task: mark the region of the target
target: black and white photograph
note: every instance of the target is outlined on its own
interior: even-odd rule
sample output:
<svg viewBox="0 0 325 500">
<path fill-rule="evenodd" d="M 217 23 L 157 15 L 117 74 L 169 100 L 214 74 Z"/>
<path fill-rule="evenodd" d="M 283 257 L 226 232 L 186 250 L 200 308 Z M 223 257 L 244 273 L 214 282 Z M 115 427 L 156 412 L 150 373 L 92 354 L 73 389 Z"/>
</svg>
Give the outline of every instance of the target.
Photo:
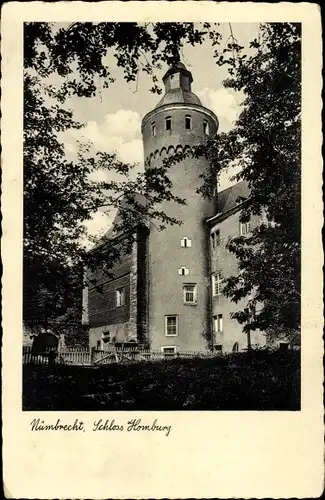
<svg viewBox="0 0 325 500">
<path fill-rule="evenodd" d="M 25 436 L 17 466 L 34 485 L 26 498 L 101 498 L 104 464 L 110 464 L 111 495 L 117 498 L 211 497 L 213 472 L 219 489 L 212 496 L 300 497 L 303 488 L 282 477 L 285 456 L 290 457 L 300 479 L 307 472 L 304 460 L 320 432 L 316 423 L 298 450 L 294 436 L 306 429 L 306 410 L 316 415 L 320 399 L 322 307 L 320 83 L 320 25 L 315 10 L 304 4 L 291 16 L 266 11 L 255 15 L 254 4 L 245 4 L 251 14 L 240 16 L 233 5 L 223 7 L 216 2 L 100 2 L 97 6 L 80 2 L 40 5 L 39 15 L 28 14 L 27 2 L 16 20 L 8 7 L 4 35 L 5 95 L 4 116 L 4 322 L 5 326 L 4 369 L 12 373 L 11 387 L 4 385 L 7 409 L 5 428 L 21 425 L 13 448 Z M 143 472 L 147 478 L 141 487 L 132 471 L 127 485 L 116 470 L 127 450 L 125 467 L 158 454 Z M 204 466 L 198 459 L 209 446 L 215 447 L 216 463 L 206 458 L 209 481 L 195 490 Z M 167 473 L 167 455 L 173 471 L 181 459 L 183 469 L 177 486 L 171 478 L 165 488 L 158 487 Z M 258 463 L 275 469 L 269 478 L 253 480 L 249 472 Z M 47 488 L 45 480 L 54 460 L 58 462 L 57 481 Z M 32 469 L 26 466 L 27 449 L 43 450 Z M 306 484 L 307 492 L 317 490 L 317 467 Z M 16 129 L 7 127 L 11 91 Z M 66 473 L 80 454 L 85 460 L 69 479 Z M 89 478 L 100 478 L 80 491 L 89 470 Z M 186 4 L 194 10 L 182 18 L 181 9 Z M 183 491 L 186 469 L 193 478 Z M 45 479 L 39 484 L 32 479 L 36 473 Z M 152 471 L 155 460 L 161 460 L 161 467 Z"/>
<path fill-rule="evenodd" d="M 23 406 L 25 410 L 300 410 L 300 400 L 301 98 L 301 23 L 99 23 L 73 22 L 68 24 L 52 23 L 24 23 L 24 287 Z"/>
<path fill-rule="evenodd" d="M 24 30 L 24 287 L 23 406 L 25 410 L 300 410 L 300 371 L 301 55 L 301 23 L 100 23 L 25 23 Z"/>
</svg>

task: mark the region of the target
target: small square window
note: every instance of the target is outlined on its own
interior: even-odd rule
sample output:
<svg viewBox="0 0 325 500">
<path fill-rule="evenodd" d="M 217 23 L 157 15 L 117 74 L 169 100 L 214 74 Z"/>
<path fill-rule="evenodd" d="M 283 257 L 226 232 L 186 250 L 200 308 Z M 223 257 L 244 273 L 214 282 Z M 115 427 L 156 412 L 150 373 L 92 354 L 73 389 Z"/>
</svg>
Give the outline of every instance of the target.
<svg viewBox="0 0 325 500">
<path fill-rule="evenodd" d="M 124 305 L 125 305 L 125 292 L 124 288 L 121 288 L 116 290 L 116 307 L 120 307 Z"/>
<path fill-rule="evenodd" d="M 218 344 L 214 346 L 214 350 L 220 352 L 222 352 L 222 344 Z"/>
<path fill-rule="evenodd" d="M 161 348 L 163 353 L 164 353 L 164 358 L 174 358 L 176 354 L 176 346 L 169 346 L 167 347 L 163 347 Z"/>
<path fill-rule="evenodd" d="M 167 315 L 169 316 L 165 316 L 165 335 L 168 336 L 177 336 L 178 332 L 178 316 L 176 315 Z"/>
<path fill-rule="evenodd" d="M 196 284 L 187 284 L 183 286 L 183 299 L 185 304 L 196 304 L 197 302 L 197 288 Z"/>
</svg>

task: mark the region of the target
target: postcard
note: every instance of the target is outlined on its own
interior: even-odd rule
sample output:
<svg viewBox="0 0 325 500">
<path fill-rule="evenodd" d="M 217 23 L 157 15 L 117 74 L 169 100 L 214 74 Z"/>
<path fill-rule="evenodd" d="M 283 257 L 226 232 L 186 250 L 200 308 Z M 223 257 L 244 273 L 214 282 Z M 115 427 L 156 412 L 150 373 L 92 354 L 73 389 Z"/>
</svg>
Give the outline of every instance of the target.
<svg viewBox="0 0 325 500">
<path fill-rule="evenodd" d="M 324 486 L 323 406 L 322 203 L 321 108 L 321 26 L 319 8 L 313 4 L 190 1 L 108 2 L 9 2 L 2 9 L 2 136 L 3 382 L 3 444 L 5 497 L 14 498 L 299 498 L 320 496 Z"/>
</svg>

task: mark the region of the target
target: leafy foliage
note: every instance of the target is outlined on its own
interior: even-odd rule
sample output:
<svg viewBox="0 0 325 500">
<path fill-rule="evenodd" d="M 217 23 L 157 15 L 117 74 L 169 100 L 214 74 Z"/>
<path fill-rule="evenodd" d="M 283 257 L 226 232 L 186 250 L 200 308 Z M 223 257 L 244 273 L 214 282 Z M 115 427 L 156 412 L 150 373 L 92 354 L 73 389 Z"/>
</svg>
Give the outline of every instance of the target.
<svg viewBox="0 0 325 500">
<path fill-rule="evenodd" d="M 121 207 L 122 216 L 116 228 L 130 237 L 126 244 L 131 244 L 133 228 L 140 222 L 158 224 L 160 228 L 179 222 L 156 209 L 157 204 L 164 200 L 185 203 L 172 194 L 172 187 L 168 177 L 168 168 L 181 158 L 170 158 L 158 169 L 148 170 L 132 182 L 129 177 L 132 166 L 118 162 L 116 156 L 100 152 L 92 158 L 89 151 L 81 151 L 76 162 L 67 162 L 57 134 L 69 128 L 78 129 L 83 125 L 74 121 L 72 112 L 65 109 L 62 105 L 70 95 L 86 97 L 95 96 L 97 76 L 105 87 L 114 83 L 106 57 L 109 52 L 113 54 L 127 81 L 136 81 L 141 71 L 151 76 L 153 92 L 161 93 L 155 73 L 162 63 L 173 64 L 180 59 L 179 55 L 185 42 L 195 46 L 209 37 L 214 47 L 217 66 L 228 66 L 229 77 L 224 83 L 226 87 L 244 93 L 243 109 L 233 129 L 186 153 L 196 156 L 205 155 L 209 160 L 211 168 L 202 174 L 203 186 L 198 190 L 203 196 L 212 197 L 218 175 L 235 163 L 242 168 L 236 179 L 248 181 L 251 192 L 250 200 L 242 213 L 242 221 L 256 215 L 265 221 L 254 229 L 249 236 L 232 239 L 228 249 L 238 257 L 239 274 L 226 280 L 224 292 L 235 302 L 247 297 L 249 306 L 233 315 L 247 328 L 273 331 L 298 329 L 300 320 L 300 147 L 301 73 L 300 64 L 301 26 L 296 24 L 280 23 L 261 25 L 258 39 L 253 40 L 248 54 L 234 37 L 230 25 L 230 37 L 220 53 L 220 33 L 208 22 L 198 28 L 191 23 L 113 23 L 75 23 L 65 27 L 41 23 L 26 23 L 25 28 L 24 61 L 27 72 L 25 78 L 25 149 L 24 153 L 25 199 L 25 244 L 26 300 L 38 294 L 38 283 L 44 282 L 41 269 L 51 274 L 56 265 L 71 269 L 87 257 L 80 243 L 85 230 L 84 223 L 102 206 Z M 125 177 L 123 182 L 92 183 L 89 174 L 99 168 L 105 168 Z M 121 256 L 121 247 L 110 244 L 102 255 L 108 268 Z M 43 82 L 54 73 L 62 77 L 63 81 L 59 90 Z M 53 106 L 44 101 L 45 94 L 53 100 Z M 122 199 L 127 202 L 130 210 L 123 209 Z M 34 273 L 35 268 L 41 270 L 38 278 Z M 53 304 L 61 302 L 53 296 Z M 37 78 L 31 77 L 30 72 L 38 74 Z"/>
<path fill-rule="evenodd" d="M 299 352 L 261 352 L 254 352 L 251 358 L 245 353 L 230 354 L 213 359 L 184 359 L 107 365 L 101 368 L 57 365 L 24 365 L 23 404 L 25 410 L 102 410 L 170 410 L 300 410 L 300 361 Z"/>
<path fill-rule="evenodd" d="M 92 156 L 88 147 L 81 148 L 76 161 L 67 161 L 59 134 L 69 129 L 79 130 L 83 125 L 73 119 L 73 111 L 66 109 L 65 102 L 69 96 L 90 97 L 96 94 L 95 75 L 104 81 L 104 87 L 114 82 L 105 58 L 109 50 L 113 52 L 117 66 L 124 68 L 124 76 L 127 81 L 135 81 L 141 70 L 152 76 L 152 92 L 161 93 L 154 71 L 163 62 L 170 64 L 179 60 L 179 51 L 184 43 L 200 44 L 207 33 L 218 38 L 207 23 L 200 32 L 190 23 L 169 23 L 140 25 L 135 23 L 74 23 L 69 26 L 59 28 L 47 23 L 25 23 L 24 28 L 24 234 L 24 319 L 26 323 L 47 323 L 61 315 L 64 309 L 75 306 L 75 297 L 81 295 L 80 266 L 85 263 L 90 266 L 100 266 L 108 273 L 124 252 L 129 250 L 133 240 L 134 229 L 140 224 L 153 224 L 161 230 L 169 224 L 179 224 L 178 220 L 158 209 L 156 205 L 165 200 L 183 205 L 185 201 L 173 195 L 168 175 L 168 165 L 157 169 L 148 169 L 132 180 L 130 175 L 134 166 L 119 161 L 114 154 L 99 152 Z M 108 207 L 119 208 L 121 216 L 114 229 L 124 235 L 123 243 L 117 239 L 106 240 L 105 251 L 87 253 L 83 242 L 86 236 L 85 224 L 97 211 Z M 99 169 L 103 169 L 119 177 L 121 181 L 94 182 L 91 175 Z M 62 85 L 58 88 L 51 86 L 46 78 L 54 73 L 62 77 Z"/>
<path fill-rule="evenodd" d="M 294 330 L 299 328 L 300 322 L 300 195 L 301 173 L 300 169 L 301 99 L 301 26 L 297 24 L 276 23 L 261 25 L 260 37 L 252 42 L 251 47 L 256 50 L 249 56 L 243 53 L 243 49 L 234 39 L 216 61 L 220 65 L 228 64 L 230 75 L 224 86 L 244 93 L 243 109 L 239 116 L 233 129 L 227 134 L 222 134 L 211 147 L 218 156 L 219 169 L 228 168 L 230 163 L 236 162 L 242 169 L 235 179 L 248 181 L 251 192 L 250 201 L 242 211 L 241 220 L 246 221 L 252 216 L 259 216 L 264 220 L 246 237 L 234 238 L 229 244 L 229 250 L 236 255 L 239 263 L 239 274 L 226 280 L 224 292 L 235 302 L 248 297 L 248 308 L 233 315 L 241 323 L 245 323 L 244 330 L 259 328 L 263 330 L 271 329 L 275 332 L 285 329 Z"/>
<path fill-rule="evenodd" d="M 105 88 L 115 81 L 105 59 L 109 51 L 114 54 L 117 66 L 123 68 L 126 81 L 136 81 L 139 73 L 144 72 L 152 77 L 152 92 L 161 93 L 155 72 L 164 63 L 171 65 L 179 61 L 180 57 L 180 52 L 184 44 L 202 44 L 205 38 L 209 37 L 215 45 L 219 43 L 220 35 L 215 29 L 215 25 L 206 22 L 198 28 L 192 23 L 86 23 L 76 22 L 64 27 L 54 30 L 55 26 L 48 23 L 25 23 L 25 45 L 24 60 L 25 68 L 32 68 L 44 77 L 56 72 L 66 79 L 57 96 L 63 100 L 70 94 L 89 97 L 95 95 L 96 91 L 95 76 L 103 79 Z"/>
</svg>

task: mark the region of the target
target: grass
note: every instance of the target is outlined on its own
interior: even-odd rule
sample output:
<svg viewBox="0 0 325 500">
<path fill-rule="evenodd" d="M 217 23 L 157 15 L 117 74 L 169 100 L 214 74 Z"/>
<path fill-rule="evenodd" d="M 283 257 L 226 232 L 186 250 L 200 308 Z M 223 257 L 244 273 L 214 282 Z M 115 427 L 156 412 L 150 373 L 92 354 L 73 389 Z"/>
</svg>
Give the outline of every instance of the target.
<svg viewBox="0 0 325 500">
<path fill-rule="evenodd" d="M 23 410 L 64 410 L 68 411 L 107 410 L 267 410 L 300 410 L 300 357 L 298 352 L 278 353 L 255 352 L 251 358 L 241 353 L 210 359 L 180 359 L 127 364 L 114 364 L 98 367 L 30 365 L 23 365 Z"/>
</svg>

